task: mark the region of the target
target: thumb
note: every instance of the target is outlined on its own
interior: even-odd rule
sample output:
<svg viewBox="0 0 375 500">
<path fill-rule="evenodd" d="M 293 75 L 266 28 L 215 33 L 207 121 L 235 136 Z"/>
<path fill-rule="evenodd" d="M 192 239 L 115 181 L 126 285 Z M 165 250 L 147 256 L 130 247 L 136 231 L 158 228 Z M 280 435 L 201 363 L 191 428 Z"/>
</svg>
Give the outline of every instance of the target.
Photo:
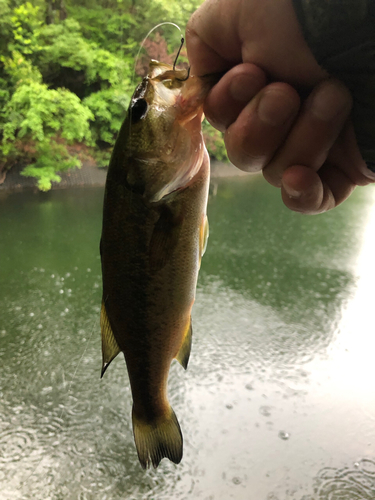
<svg viewBox="0 0 375 500">
<path fill-rule="evenodd" d="M 235 13 L 238 9 L 238 0 L 232 0 L 229 9 L 224 0 L 206 0 L 191 17 L 187 25 L 186 32 L 186 44 L 188 56 L 191 67 L 191 73 L 200 76 L 212 73 L 217 73 L 225 71 L 242 62 L 241 44 L 235 23 Z"/>
</svg>

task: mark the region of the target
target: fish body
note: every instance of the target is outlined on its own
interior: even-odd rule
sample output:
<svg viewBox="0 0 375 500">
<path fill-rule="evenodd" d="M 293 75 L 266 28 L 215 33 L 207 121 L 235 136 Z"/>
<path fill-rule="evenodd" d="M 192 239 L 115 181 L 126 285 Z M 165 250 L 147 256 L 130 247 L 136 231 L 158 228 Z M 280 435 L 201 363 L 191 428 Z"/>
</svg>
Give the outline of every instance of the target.
<svg viewBox="0 0 375 500">
<path fill-rule="evenodd" d="M 178 464 L 182 457 L 183 440 L 179 424 L 167 398 L 167 381 L 171 362 L 175 357 L 186 369 L 191 348 L 191 311 L 194 301 L 198 273 L 208 234 L 206 211 L 209 182 L 209 160 L 201 132 L 203 100 L 211 87 L 210 83 L 196 77 L 186 77 L 185 70 L 175 70 L 170 66 L 152 60 L 149 73 L 135 91 L 113 151 L 106 182 L 101 247 L 103 294 L 101 319 L 103 363 L 102 374 L 120 350 L 124 353 L 133 397 L 133 431 L 140 463 L 145 469 L 152 463 L 156 468 L 164 456 Z"/>
</svg>

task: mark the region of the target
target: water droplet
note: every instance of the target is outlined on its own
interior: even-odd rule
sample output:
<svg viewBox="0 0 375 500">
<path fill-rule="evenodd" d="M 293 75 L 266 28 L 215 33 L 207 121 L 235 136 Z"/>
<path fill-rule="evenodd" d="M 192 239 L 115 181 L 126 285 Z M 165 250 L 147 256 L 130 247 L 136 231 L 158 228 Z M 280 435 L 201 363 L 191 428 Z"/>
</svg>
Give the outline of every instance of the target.
<svg viewBox="0 0 375 500">
<path fill-rule="evenodd" d="M 288 440 L 290 438 L 290 434 L 289 433 L 284 431 L 280 431 L 278 435 L 280 439 L 284 440 Z"/>
<path fill-rule="evenodd" d="M 51 278 L 55 278 L 55 274 L 53 274 L 52 273 Z"/>
<path fill-rule="evenodd" d="M 53 389 L 52 386 L 47 386 L 49 387 L 44 387 L 41 391 L 42 394 L 47 394 L 51 392 L 52 392 Z"/>
<path fill-rule="evenodd" d="M 29 314 L 30 317 L 34 317 L 35 314 L 32 312 Z"/>
<path fill-rule="evenodd" d="M 71 276 L 71 273 L 67 272 L 69 273 L 65 273 L 67 274 L 64 276 L 69 277 Z"/>
<path fill-rule="evenodd" d="M 233 409 L 233 405 L 231 404 L 227 404 L 226 407 L 228 409 Z"/>
<path fill-rule="evenodd" d="M 232 480 L 233 483 L 237 485 L 241 484 L 242 481 L 241 480 L 239 477 L 233 477 Z"/>
<path fill-rule="evenodd" d="M 247 383 L 249 384 L 246 384 L 245 388 L 248 390 L 254 390 L 254 388 L 252 384 L 251 383 Z"/>
<path fill-rule="evenodd" d="M 261 406 L 259 409 L 259 413 L 264 416 L 268 417 L 271 416 L 271 407 L 269 406 Z"/>
<path fill-rule="evenodd" d="M 91 269 L 89 268 L 87 268 L 87 272 L 91 272 Z"/>
<path fill-rule="evenodd" d="M 67 308 L 64 309 L 65 312 L 69 312 L 69 309 Z"/>
<path fill-rule="evenodd" d="M 43 327 L 42 324 L 38 324 L 37 328 L 40 329 L 44 328 Z"/>
<path fill-rule="evenodd" d="M 59 293 L 62 294 L 64 294 L 64 290 L 62 289 L 60 289 Z"/>
</svg>

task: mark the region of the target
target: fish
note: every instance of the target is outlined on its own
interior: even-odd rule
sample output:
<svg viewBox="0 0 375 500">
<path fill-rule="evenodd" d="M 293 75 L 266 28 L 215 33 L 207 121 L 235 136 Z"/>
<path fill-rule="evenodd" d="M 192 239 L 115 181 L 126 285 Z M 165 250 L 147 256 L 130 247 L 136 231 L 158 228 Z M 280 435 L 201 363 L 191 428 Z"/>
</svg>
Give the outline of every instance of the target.
<svg viewBox="0 0 375 500">
<path fill-rule="evenodd" d="M 128 111 L 117 138 L 108 169 L 104 199 L 102 233 L 100 245 L 103 291 L 100 319 L 102 342 L 102 377 L 111 362 L 119 353 L 123 351 L 128 372 L 133 400 L 132 414 L 133 434 L 140 464 L 145 469 L 158 466 L 163 457 L 177 464 L 181 461 L 183 453 L 183 437 L 178 420 L 168 400 L 167 387 L 170 364 L 174 358 L 186 369 L 188 364 L 192 341 L 191 311 L 194 302 L 199 268 L 206 247 L 209 230 L 206 211 L 210 176 L 210 160 L 202 137 L 203 103 L 214 82 L 210 78 L 190 76 L 187 70 L 152 60 L 147 75 L 137 87 L 131 99 Z"/>
</svg>

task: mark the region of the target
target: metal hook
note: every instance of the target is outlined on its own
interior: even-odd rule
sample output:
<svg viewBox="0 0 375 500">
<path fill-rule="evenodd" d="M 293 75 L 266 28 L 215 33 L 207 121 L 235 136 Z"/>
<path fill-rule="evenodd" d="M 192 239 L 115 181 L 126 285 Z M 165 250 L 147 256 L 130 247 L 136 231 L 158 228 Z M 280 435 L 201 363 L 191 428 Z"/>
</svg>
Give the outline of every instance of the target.
<svg viewBox="0 0 375 500">
<path fill-rule="evenodd" d="M 184 41 L 184 37 L 181 37 L 181 43 L 175 59 L 173 66 L 173 71 L 175 71 L 175 67 L 177 63 L 178 58 L 180 54 L 182 48 L 185 40 Z"/>
<path fill-rule="evenodd" d="M 187 74 L 186 78 L 182 79 L 178 78 L 175 79 L 182 82 L 187 81 L 190 75 L 190 65 L 187 72 Z"/>
</svg>

